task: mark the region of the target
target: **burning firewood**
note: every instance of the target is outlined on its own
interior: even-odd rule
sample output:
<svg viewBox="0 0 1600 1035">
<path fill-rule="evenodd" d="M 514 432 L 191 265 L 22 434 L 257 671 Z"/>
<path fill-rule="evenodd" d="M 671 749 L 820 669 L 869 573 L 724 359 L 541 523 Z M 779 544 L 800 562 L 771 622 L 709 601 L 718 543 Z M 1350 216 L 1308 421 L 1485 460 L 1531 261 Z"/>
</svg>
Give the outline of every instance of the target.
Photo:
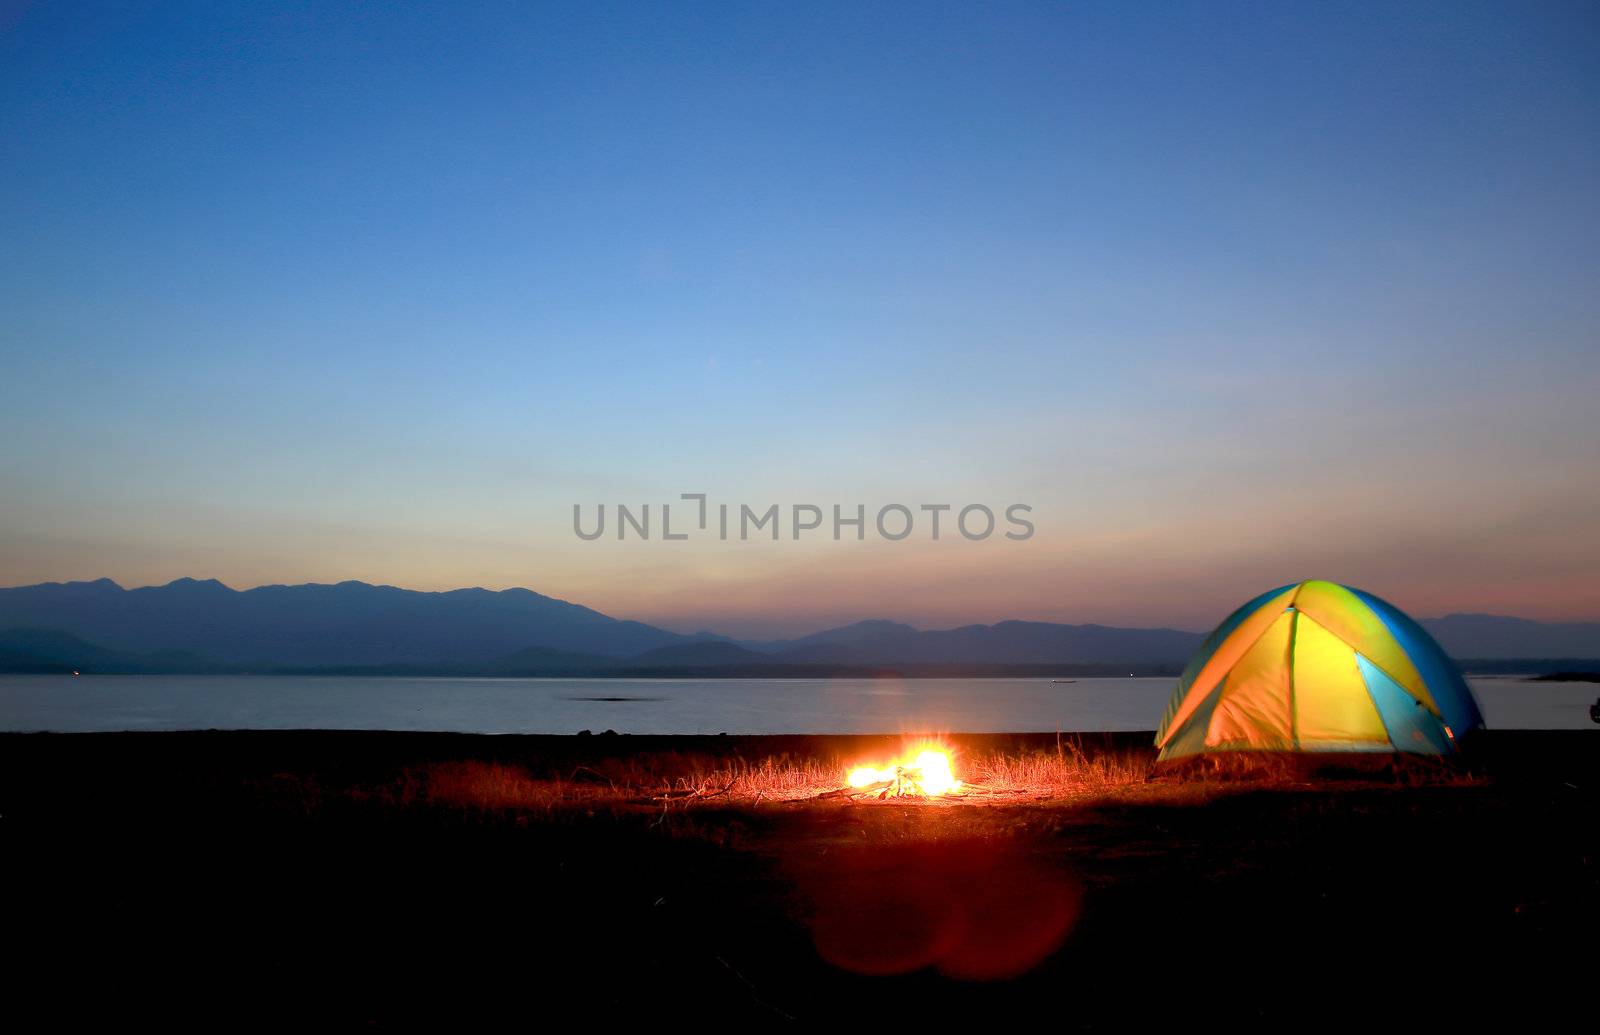
<svg viewBox="0 0 1600 1035">
<path fill-rule="evenodd" d="M 853 801 L 874 798 L 882 800 L 912 796 L 926 798 L 964 795 L 966 786 L 953 776 L 949 756 L 945 751 L 930 748 L 922 751 L 913 760 L 897 762 L 885 768 L 859 767 L 848 773 L 846 786 L 815 795 L 814 799 L 845 798 Z"/>
</svg>

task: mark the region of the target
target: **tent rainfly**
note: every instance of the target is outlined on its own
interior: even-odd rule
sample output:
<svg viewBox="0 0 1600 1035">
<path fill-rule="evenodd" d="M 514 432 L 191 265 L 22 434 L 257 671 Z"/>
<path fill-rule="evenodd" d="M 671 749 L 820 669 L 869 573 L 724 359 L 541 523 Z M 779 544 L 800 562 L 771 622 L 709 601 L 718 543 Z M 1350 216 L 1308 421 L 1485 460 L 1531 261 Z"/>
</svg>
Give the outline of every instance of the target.
<svg viewBox="0 0 1600 1035">
<path fill-rule="evenodd" d="M 1212 632 L 1182 674 L 1157 733 L 1160 760 L 1223 751 L 1454 753 L 1463 734 L 1484 724 L 1470 688 L 1442 649 L 1419 625 L 1394 606 L 1369 593 L 1330 582 L 1311 580 L 1272 589 L 1240 607 Z"/>
</svg>

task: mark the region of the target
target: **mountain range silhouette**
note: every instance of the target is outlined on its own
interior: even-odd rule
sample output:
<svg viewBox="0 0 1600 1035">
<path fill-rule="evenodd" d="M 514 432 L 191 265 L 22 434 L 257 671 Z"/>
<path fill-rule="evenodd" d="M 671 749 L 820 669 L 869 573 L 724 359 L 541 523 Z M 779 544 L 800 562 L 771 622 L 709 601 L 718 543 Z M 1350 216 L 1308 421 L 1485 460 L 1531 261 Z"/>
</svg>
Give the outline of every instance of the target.
<svg viewBox="0 0 1600 1035">
<path fill-rule="evenodd" d="M 272 585 L 239 591 L 214 580 L 182 578 L 161 586 L 126 589 L 109 579 L 0 588 L 0 672 L 338 672 L 535 675 L 688 674 L 702 675 L 1035 673 L 1169 674 L 1178 671 L 1202 641 L 1203 633 L 1173 629 L 1014 621 L 930 631 L 883 619 L 862 621 L 790 640 L 742 641 L 708 632 L 686 635 L 610 615 L 526 589 L 425 592 L 351 581 L 334 584 Z M 1483 661 L 1592 659 L 1600 656 L 1600 623 L 1547 623 L 1505 616 L 1456 614 L 1421 621 L 1453 657 Z"/>
</svg>

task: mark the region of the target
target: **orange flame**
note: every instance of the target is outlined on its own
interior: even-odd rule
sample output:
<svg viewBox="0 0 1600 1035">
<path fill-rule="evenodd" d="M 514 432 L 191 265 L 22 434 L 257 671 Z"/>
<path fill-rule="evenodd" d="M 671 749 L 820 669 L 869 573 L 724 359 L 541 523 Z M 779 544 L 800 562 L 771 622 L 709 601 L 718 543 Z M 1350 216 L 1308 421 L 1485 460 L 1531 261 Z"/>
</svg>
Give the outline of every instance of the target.
<svg viewBox="0 0 1600 1035">
<path fill-rule="evenodd" d="M 847 777 L 850 787 L 862 788 L 881 783 L 892 783 L 896 794 L 917 794 L 928 796 L 947 794 L 959 789 L 962 783 L 954 777 L 948 752 L 934 748 L 927 748 L 919 752 L 914 759 L 897 761 L 884 768 L 866 766 L 852 769 Z"/>
</svg>

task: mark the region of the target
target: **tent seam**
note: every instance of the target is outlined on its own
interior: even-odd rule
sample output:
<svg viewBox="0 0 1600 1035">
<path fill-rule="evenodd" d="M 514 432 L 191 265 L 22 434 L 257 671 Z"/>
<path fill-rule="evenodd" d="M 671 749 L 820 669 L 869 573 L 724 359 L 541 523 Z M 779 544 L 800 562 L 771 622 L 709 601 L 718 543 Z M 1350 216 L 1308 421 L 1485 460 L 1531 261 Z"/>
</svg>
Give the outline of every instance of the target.
<svg viewBox="0 0 1600 1035">
<path fill-rule="evenodd" d="M 1168 731 L 1168 735 L 1165 740 L 1158 743 L 1158 747 L 1164 748 L 1169 741 L 1175 736 L 1178 729 L 1185 725 L 1193 718 L 1194 714 L 1198 709 L 1198 704 L 1196 709 L 1186 716 L 1183 722 L 1178 724 Z M 1240 656 L 1242 657 L 1246 654 L 1264 637 L 1266 633 L 1271 627 L 1273 623 L 1269 622 L 1256 637 L 1249 642 L 1244 648 Z M 1224 671 L 1223 676 L 1218 685 L 1226 682 L 1227 676 L 1232 667 Z M 1190 694 L 1185 696 L 1185 702 L 1194 692 L 1192 687 Z M 1215 649 L 1211 654 L 1215 656 Z M 1220 650 L 1221 643 L 1217 646 Z M 1202 695 L 1202 699 L 1206 695 Z"/>
<path fill-rule="evenodd" d="M 1358 661 L 1357 668 L 1364 689 L 1378 714 L 1379 720 L 1392 747 L 1398 752 L 1402 751 L 1401 745 L 1394 740 L 1394 735 L 1368 681 L 1365 673 Z M 1352 650 L 1356 658 L 1365 661 L 1378 671 L 1383 672 L 1403 690 L 1405 688 L 1379 665 L 1359 650 Z"/>
<path fill-rule="evenodd" d="M 1288 684 L 1288 704 L 1291 742 L 1298 751 L 1300 747 L 1295 680 L 1295 662 L 1294 655 L 1298 625 L 1301 613 L 1297 607 L 1292 607 L 1292 614 L 1285 660 Z"/>
<path fill-rule="evenodd" d="M 1438 712 L 1436 702 L 1431 703 L 1432 691 L 1415 659 L 1411 655 L 1406 646 L 1384 617 L 1358 596 L 1357 600 L 1380 624 L 1401 654 L 1416 672 L 1420 684 L 1428 694 L 1430 701 L 1424 701 L 1409 690 L 1398 676 L 1372 658 L 1358 650 L 1354 652 L 1365 658 L 1375 668 L 1384 673 L 1398 686 L 1436 716 L 1442 719 L 1442 713 Z"/>
</svg>

